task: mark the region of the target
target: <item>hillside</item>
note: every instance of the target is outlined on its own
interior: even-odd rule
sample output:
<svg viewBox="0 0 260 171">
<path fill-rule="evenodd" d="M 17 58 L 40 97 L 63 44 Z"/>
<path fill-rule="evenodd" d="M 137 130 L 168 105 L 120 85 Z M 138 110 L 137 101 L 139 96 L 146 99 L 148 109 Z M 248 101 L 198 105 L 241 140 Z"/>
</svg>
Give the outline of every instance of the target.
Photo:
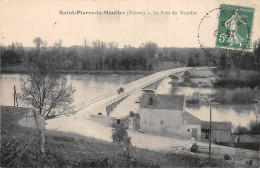
<svg viewBox="0 0 260 171">
<path fill-rule="evenodd" d="M 30 110 L 26 108 L 22 108 L 1 106 L 1 167 L 92 167 L 126 167 L 126 159 L 124 153 L 117 144 L 106 142 L 99 140 L 74 134 L 68 134 L 60 132 L 50 131 L 45 131 L 46 146 L 45 144 L 46 161 L 43 163 L 40 159 L 39 140 L 38 133 L 34 130 L 19 126 L 18 121 Z M 130 167 L 234 167 L 232 164 L 220 159 L 216 159 L 209 161 L 207 157 L 197 155 L 188 153 L 158 152 L 132 147 L 131 146 L 130 151 L 131 160 L 130 161 Z"/>
</svg>

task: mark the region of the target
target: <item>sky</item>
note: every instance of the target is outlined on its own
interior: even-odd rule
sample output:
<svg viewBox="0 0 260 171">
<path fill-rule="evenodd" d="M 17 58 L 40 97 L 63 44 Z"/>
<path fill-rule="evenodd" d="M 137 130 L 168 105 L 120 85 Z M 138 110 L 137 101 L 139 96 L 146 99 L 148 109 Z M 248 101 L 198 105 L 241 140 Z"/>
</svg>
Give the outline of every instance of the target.
<svg viewBox="0 0 260 171">
<path fill-rule="evenodd" d="M 33 38 L 40 37 L 47 42 L 47 46 L 51 46 L 61 38 L 64 46 L 83 45 L 85 38 L 90 46 L 92 41 L 99 40 L 107 42 L 117 42 L 120 46 L 129 45 L 137 47 L 146 42 L 151 41 L 156 43 L 161 47 L 199 47 L 198 38 L 198 34 L 200 35 L 202 44 L 209 47 L 214 46 L 215 40 L 213 34 L 217 27 L 217 11 L 211 12 L 206 20 L 201 23 L 200 31 L 198 30 L 201 20 L 210 10 L 217 8 L 222 4 L 228 4 L 237 5 L 255 8 L 252 41 L 260 39 L 260 0 L 254 0 L 181 0 L 123 0 L 90 0 L 86 1 L 82 0 L 1 0 L 0 5 L 0 45 L 9 45 L 13 42 L 18 42 L 23 44 L 23 46 L 33 46 Z M 86 12 L 91 11 L 128 11 L 145 12 L 145 15 L 68 15 L 60 14 L 61 9 L 63 12 L 70 11 L 82 11 Z M 193 13 L 193 15 L 181 15 L 180 11 Z M 170 15 L 161 14 L 161 11 L 166 12 L 170 12 Z M 155 10 L 160 15 L 154 15 Z M 173 11 L 177 12 L 177 15 L 173 15 Z"/>
</svg>

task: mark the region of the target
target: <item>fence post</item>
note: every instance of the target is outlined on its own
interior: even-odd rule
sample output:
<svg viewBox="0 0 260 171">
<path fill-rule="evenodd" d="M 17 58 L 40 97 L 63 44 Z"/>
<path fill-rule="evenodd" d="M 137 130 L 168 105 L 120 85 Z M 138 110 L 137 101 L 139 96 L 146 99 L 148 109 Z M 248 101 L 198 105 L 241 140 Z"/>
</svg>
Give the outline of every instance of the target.
<svg viewBox="0 0 260 171">
<path fill-rule="evenodd" d="M 13 98 L 14 102 L 14 108 L 16 105 L 15 106 L 16 103 L 16 99 L 15 101 L 16 97 L 16 92 L 15 85 L 13 89 L 14 89 L 14 100 Z"/>
<path fill-rule="evenodd" d="M 45 142 L 44 133 L 43 129 L 45 128 L 40 127 L 43 125 L 40 125 L 38 118 L 40 117 L 35 110 L 33 110 L 34 118 L 36 123 L 38 134 L 39 132 L 40 144 L 40 149 L 41 163 L 43 168 L 47 167 L 46 166 L 46 162 L 45 149 Z"/>
<path fill-rule="evenodd" d="M 236 151 L 233 161 L 233 165 L 234 164 L 237 152 L 237 148 Z"/>
</svg>

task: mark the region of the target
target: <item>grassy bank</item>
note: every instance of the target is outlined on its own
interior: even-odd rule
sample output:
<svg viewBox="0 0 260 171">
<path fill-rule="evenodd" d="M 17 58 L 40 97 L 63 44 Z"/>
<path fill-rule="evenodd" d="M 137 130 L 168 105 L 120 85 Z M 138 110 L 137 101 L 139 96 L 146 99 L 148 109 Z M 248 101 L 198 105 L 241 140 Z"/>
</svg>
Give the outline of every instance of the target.
<svg viewBox="0 0 260 171">
<path fill-rule="evenodd" d="M 81 136 L 76 134 L 69 134 L 56 131 L 45 131 L 46 145 L 45 147 L 47 160 L 46 167 L 126 167 L 126 162 L 123 149 L 122 151 L 117 144 L 103 141 L 88 137 Z M 130 151 L 131 161 L 131 167 L 234 167 L 234 165 L 221 159 L 217 159 L 209 161 L 207 156 L 199 156 L 195 154 L 185 153 L 161 152 L 157 152 L 149 150 L 131 147 Z M 26 143 L 33 137 L 37 135 L 35 130 L 19 126 L 17 123 L 29 110 L 25 108 L 18 108 L 1 106 L 1 127 L 5 129 L 14 139 L 22 144 Z M 17 167 L 17 165 L 7 165 L 13 158 L 6 160 L 12 151 L 13 146 L 10 146 L 10 137 L 1 130 L 1 167 Z M 30 150 L 33 150 L 33 148 L 39 146 L 36 141 Z M 20 162 L 20 167 L 30 167 L 22 164 Z M 34 165 L 34 167 L 42 167 L 38 162 L 38 165 Z M 19 146 L 19 144 L 13 143 L 13 145 Z"/>
</svg>

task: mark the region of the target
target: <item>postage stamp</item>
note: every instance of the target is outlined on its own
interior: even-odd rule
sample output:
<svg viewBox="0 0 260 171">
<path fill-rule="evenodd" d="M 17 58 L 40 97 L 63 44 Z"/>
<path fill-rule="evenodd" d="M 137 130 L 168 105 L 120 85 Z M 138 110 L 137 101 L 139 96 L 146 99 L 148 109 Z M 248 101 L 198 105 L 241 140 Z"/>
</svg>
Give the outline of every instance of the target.
<svg viewBox="0 0 260 171">
<path fill-rule="evenodd" d="M 242 50 L 251 50 L 251 39 L 253 22 L 254 12 L 254 8 L 245 7 L 230 5 L 221 4 L 220 7 L 219 15 L 218 28 L 218 33 L 216 39 L 216 47 L 220 47 L 233 49 Z"/>
</svg>

